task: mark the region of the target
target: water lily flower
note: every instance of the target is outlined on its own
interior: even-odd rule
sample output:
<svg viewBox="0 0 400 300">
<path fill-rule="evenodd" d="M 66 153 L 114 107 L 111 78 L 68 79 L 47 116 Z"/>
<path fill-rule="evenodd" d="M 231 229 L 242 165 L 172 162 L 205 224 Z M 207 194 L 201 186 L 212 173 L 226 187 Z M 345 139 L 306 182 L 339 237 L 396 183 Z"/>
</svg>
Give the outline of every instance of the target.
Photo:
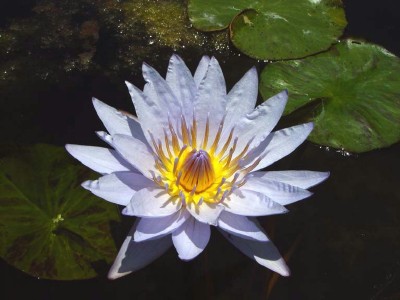
<svg viewBox="0 0 400 300">
<path fill-rule="evenodd" d="M 181 260 L 192 260 L 204 250 L 210 238 L 210 225 L 215 227 L 239 250 L 260 264 L 284 276 L 289 276 L 289 270 L 285 262 L 258 222 L 255 217 L 284 213 L 288 211 L 284 206 L 305 198 L 312 194 L 306 189 L 325 180 L 330 175 L 326 172 L 302 171 L 259 171 L 290 153 L 304 141 L 314 127 L 311 122 L 272 132 L 283 112 L 288 96 L 286 91 L 279 93 L 255 108 L 258 88 L 258 76 L 255 68 L 250 69 L 227 94 L 223 73 L 216 59 L 203 56 L 193 76 L 181 58 L 174 54 L 170 60 L 165 80 L 154 68 L 143 64 L 143 74 L 146 81 L 143 91 L 127 82 L 128 89 L 136 110 L 137 118 L 117 110 L 94 98 L 93 105 L 108 132 L 96 132 L 111 148 L 76 145 L 67 145 L 66 150 L 83 164 L 104 175 L 97 180 L 83 182 L 83 187 L 105 200 L 124 206 L 122 214 L 138 217 L 122 246 L 109 274 L 109 278 L 114 279 L 144 267 L 163 254 L 173 245 Z"/>
</svg>

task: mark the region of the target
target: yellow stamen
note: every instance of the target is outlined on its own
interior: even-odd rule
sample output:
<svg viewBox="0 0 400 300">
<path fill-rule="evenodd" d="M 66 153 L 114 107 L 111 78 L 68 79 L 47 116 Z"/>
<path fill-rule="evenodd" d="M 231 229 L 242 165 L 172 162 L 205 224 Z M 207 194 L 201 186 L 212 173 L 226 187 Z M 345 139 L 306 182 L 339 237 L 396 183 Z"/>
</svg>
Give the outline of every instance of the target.
<svg viewBox="0 0 400 300">
<path fill-rule="evenodd" d="M 233 159 L 232 164 L 236 164 L 240 161 L 239 160 L 243 158 L 249 148 L 250 145 L 252 141 L 251 139 L 246 145 L 245 147 L 240 154 Z"/>
<path fill-rule="evenodd" d="M 180 148 L 179 145 L 177 134 L 176 134 L 174 129 L 170 121 L 169 122 L 169 128 L 171 133 L 172 139 L 172 143 L 173 149 L 175 153 L 179 153 Z"/>
<path fill-rule="evenodd" d="M 193 118 L 193 121 L 191 129 L 191 134 L 192 146 L 195 150 L 197 147 L 197 123 L 195 118 Z"/>
<path fill-rule="evenodd" d="M 183 143 L 187 145 L 188 143 L 189 145 L 189 139 L 187 126 L 186 121 L 183 115 L 181 117 L 181 127 Z"/>
<path fill-rule="evenodd" d="M 232 128 L 230 132 L 229 136 L 223 147 L 217 156 L 222 157 L 226 151 L 230 143 L 233 136 L 233 132 L 234 128 Z"/>
<path fill-rule="evenodd" d="M 170 145 L 167 133 L 166 134 L 166 130 L 164 127 L 164 139 L 166 147 L 167 152 L 169 157 L 172 157 L 171 148 L 170 150 Z"/>
<path fill-rule="evenodd" d="M 204 136 L 202 147 L 204 149 L 206 149 L 208 141 L 209 131 L 209 118 L 207 118 L 205 131 Z"/>
<path fill-rule="evenodd" d="M 212 140 L 212 145 L 208 145 L 210 137 L 210 119 L 207 118 L 202 139 L 198 141 L 197 122 L 195 115 L 189 127 L 186 118 L 182 115 L 176 122 L 168 119 L 168 126 L 164 131 L 164 136 L 159 141 L 149 130 L 155 163 L 156 174 L 152 172 L 154 182 L 162 188 L 174 199 L 179 199 L 183 205 L 195 204 L 196 210 L 203 202 L 210 203 L 220 203 L 230 196 L 232 191 L 246 183 L 246 175 L 254 169 L 262 158 L 257 158 L 250 166 L 243 166 L 242 162 L 248 159 L 251 154 L 249 150 L 252 140 L 248 142 L 240 153 L 235 155 L 238 144 L 238 137 L 234 137 L 234 128 L 230 130 L 229 135 L 223 138 L 222 133 L 224 129 L 224 119 L 220 122 L 218 130 Z M 197 148 L 198 144 L 203 147 Z"/>
<path fill-rule="evenodd" d="M 213 143 L 210 149 L 211 154 L 214 154 L 219 142 L 221 135 L 223 127 L 224 120 L 222 120 L 219 126 L 218 131 L 215 138 Z"/>
</svg>

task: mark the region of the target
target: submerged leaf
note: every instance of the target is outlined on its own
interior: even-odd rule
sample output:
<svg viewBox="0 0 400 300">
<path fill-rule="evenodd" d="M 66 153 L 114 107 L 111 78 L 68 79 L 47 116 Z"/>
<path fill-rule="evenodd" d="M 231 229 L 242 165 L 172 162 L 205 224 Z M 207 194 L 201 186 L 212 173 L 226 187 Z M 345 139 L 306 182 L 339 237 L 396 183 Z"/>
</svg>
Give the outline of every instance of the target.
<svg viewBox="0 0 400 300">
<path fill-rule="evenodd" d="M 224 29 L 229 27 L 232 42 L 236 47 L 249 56 L 260 59 L 283 59 L 303 57 L 329 48 L 342 33 L 347 23 L 341 1 L 337 0 L 271 0 L 267 1 L 253 0 L 218 1 L 210 0 L 189 0 L 188 8 L 190 20 L 197 29 L 205 31 L 212 31 Z"/>
<path fill-rule="evenodd" d="M 0 252 L 1 257 L 15 267 L 36 277 L 65 280 L 90 278 L 96 276 L 95 265 L 111 262 L 116 252 L 115 245 L 110 233 L 110 221 L 119 221 L 118 213 L 115 205 L 110 204 L 97 198 L 80 187 L 80 183 L 89 175 L 87 169 L 74 164 L 63 148 L 46 145 L 37 145 L 29 148 L 16 149 L 15 153 L 0 160 L 0 233 L 1 237 Z"/>
<path fill-rule="evenodd" d="M 261 75 L 260 91 L 265 99 L 283 89 L 288 89 L 290 93 L 289 101 L 286 107 L 286 114 L 293 112 L 293 115 L 299 115 L 315 122 L 315 128 L 309 137 L 312 142 L 353 152 L 363 152 L 388 146 L 400 140 L 400 59 L 383 48 L 376 45 L 348 40 L 335 45 L 330 51 L 306 59 L 271 63 L 263 71 Z"/>
</svg>

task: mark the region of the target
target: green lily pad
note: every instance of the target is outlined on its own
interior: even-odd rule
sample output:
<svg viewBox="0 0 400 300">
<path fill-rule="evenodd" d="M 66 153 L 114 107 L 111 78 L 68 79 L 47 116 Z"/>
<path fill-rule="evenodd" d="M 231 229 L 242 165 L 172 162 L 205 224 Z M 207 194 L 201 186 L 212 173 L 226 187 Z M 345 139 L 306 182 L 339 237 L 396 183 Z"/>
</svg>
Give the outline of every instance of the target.
<svg viewBox="0 0 400 300">
<path fill-rule="evenodd" d="M 27 148 L 16 148 L 13 154 L 0 159 L 0 254 L 2 258 L 15 267 L 33 276 L 51 279 L 65 280 L 90 278 L 96 276 L 95 266 L 112 262 L 117 251 L 110 233 L 109 221 L 119 221 L 119 215 L 116 206 L 101 200 L 92 195 L 81 187 L 80 183 L 91 175 L 86 168 L 76 165 L 63 148 L 46 145 L 37 145 Z"/>
<path fill-rule="evenodd" d="M 400 59 L 383 48 L 376 45 L 349 40 L 338 43 L 327 52 L 300 60 L 286 61 L 272 63 L 266 66 L 261 75 L 260 91 L 265 99 L 283 89 L 289 90 L 289 100 L 284 114 L 293 112 L 292 116 L 302 116 L 303 121 L 307 119 L 315 121 L 315 128 L 309 137 L 310 141 L 320 144 L 353 152 L 363 152 L 388 146 L 400 140 Z"/>
<path fill-rule="evenodd" d="M 190 19 L 195 28 L 205 31 L 212 31 L 224 29 L 229 26 L 231 40 L 236 47 L 249 56 L 260 59 L 284 59 L 304 57 L 329 48 L 342 33 L 347 23 L 341 1 L 337 0 L 270 0 L 266 1 L 256 0 L 236 0 L 232 1 L 212 0 L 189 0 L 188 9 Z"/>
</svg>

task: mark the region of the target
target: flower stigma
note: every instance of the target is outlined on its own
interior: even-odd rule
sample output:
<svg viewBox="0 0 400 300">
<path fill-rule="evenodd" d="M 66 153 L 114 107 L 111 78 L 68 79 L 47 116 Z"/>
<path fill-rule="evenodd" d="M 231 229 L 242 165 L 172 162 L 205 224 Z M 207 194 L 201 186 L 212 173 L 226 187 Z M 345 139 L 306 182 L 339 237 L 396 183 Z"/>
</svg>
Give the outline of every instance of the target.
<svg viewBox="0 0 400 300">
<path fill-rule="evenodd" d="M 210 156 L 206 151 L 193 149 L 187 156 L 185 161 L 182 166 L 181 171 L 181 177 L 180 184 L 188 191 L 194 190 L 195 194 L 201 192 L 205 190 L 212 185 L 215 179 L 215 175 L 213 167 Z"/>
</svg>

